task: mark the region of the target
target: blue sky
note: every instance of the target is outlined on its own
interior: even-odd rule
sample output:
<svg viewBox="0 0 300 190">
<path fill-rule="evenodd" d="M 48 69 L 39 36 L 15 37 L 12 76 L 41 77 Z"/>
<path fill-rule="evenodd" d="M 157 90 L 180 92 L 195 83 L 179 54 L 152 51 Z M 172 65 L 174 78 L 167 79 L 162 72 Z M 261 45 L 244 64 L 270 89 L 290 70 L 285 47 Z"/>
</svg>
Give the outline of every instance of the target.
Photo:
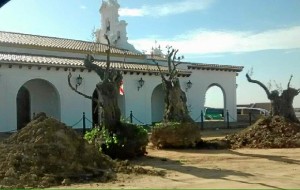
<svg viewBox="0 0 300 190">
<path fill-rule="evenodd" d="M 253 77 L 267 84 L 270 80 L 275 88 L 274 81 L 285 88 L 291 74 L 293 74 L 292 86 L 300 89 L 300 0 L 150 0 L 118 0 L 121 6 L 120 17 L 128 23 L 127 31 L 129 40 L 138 50 L 150 50 L 156 40 L 162 47 L 169 45 L 178 48 L 185 57 L 185 61 L 204 63 L 234 65 L 245 66 L 244 71 L 240 73 L 237 79 L 237 103 L 268 102 L 263 90 L 255 84 L 251 84 L 246 81 L 245 75 L 252 67 L 254 72 Z M 13 0 L 0 9 L 0 31 L 7 31 L 42 35 L 84 40 L 92 40 L 91 34 L 94 28 L 100 28 L 100 21 L 99 8 L 102 0 Z M 294 107 L 300 107 L 300 94 L 294 101 Z M 206 101 L 211 101 L 212 106 L 220 106 L 213 103 L 215 99 L 213 94 Z"/>
</svg>

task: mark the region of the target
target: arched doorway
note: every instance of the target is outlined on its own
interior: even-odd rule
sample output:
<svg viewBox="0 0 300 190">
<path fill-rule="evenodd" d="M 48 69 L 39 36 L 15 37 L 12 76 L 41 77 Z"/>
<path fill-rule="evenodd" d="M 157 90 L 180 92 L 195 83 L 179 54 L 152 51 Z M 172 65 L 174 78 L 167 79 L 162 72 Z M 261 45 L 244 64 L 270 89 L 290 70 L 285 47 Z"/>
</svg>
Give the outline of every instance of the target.
<svg viewBox="0 0 300 190">
<path fill-rule="evenodd" d="M 205 95 L 205 105 L 204 103 L 205 111 L 205 120 L 215 120 L 224 121 L 226 111 L 225 108 L 225 94 L 223 89 L 220 85 L 216 84 L 213 84 L 208 87 L 208 88 Z"/>
<path fill-rule="evenodd" d="M 152 123 L 161 122 L 163 119 L 165 103 L 164 102 L 165 94 L 165 90 L 163 88 L 162 84 L 160 84 L 154 89 L 151 98 L 151 107 L 152 119 Z"/>
<path fill-rule="evenodd" d="M 42 112 L 46 113 L 47 115 L 56 119 L 60 120 L 61 115 L 60 110 L 60 98 L 57 89 L 49 82 L 45 80 L 41 79 L 33 79 L 28 81 L 21 86 L 18 92 L 17 97 L 17 122 L 18 124 L 17 129 L 21 128 L 27 124 L 34 114 Z M 26 110 L 23 114 L 22 112 L 25 108 Z"/>
<path fill-rule="evenodd" d="M 17 96 L 17 130 L 19 130 L 26 126 L 30 121 L 31 120 L 30 113 L 30 94 L 28 90 L 23 86 L 19 89 Z"/>
</svg>

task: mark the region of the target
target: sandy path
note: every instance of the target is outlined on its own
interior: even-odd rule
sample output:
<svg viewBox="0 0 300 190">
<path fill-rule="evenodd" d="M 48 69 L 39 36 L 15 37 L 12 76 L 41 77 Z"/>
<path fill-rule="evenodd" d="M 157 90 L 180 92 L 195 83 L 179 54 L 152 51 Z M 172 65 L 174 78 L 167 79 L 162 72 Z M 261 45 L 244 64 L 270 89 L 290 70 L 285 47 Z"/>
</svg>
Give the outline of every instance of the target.
<svg viewBox="0 0 300 190">
<path fill-rule="evenodd" d="M 274 188 L 278 189 L 295 188 L 300 188 L 300 149 L 251 149 L 229 150 L 174 150 L 170 151 L 149 149 L 148 157 L 133 161 L 136 164 L 167 171 L 166 177 L 139 175 L 128 175 L 122 174 L 118 176 L 118 181 L 103 184 L 99 183 L 73 185 L 69 188 L 95 188 L 112 189 L 153 188 L 243 188 Z"/>
</svg>

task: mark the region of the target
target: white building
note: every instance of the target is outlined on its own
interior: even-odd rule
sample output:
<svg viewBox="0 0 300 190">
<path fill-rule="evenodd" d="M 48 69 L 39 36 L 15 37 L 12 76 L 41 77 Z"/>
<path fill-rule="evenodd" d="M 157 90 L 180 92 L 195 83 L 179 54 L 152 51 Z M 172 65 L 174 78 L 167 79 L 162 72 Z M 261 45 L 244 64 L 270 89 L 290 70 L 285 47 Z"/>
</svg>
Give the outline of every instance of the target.
<svg viewBox="0 0 300 190">
<path fill-rule="evenodd" d="M 109 31 L 111 42 L 116 47 L 112 49 L 112 67 L 123 71 L 125 95 L 119 97 L 119 104 L 123 117 L 127 118 L 131 111 L 138 120 L 132 120 L 136 123 L 150 124 L 162 120 L 164 105 L 163 99 L 164 91 L 162 87 L 158 69 L 152 62 L 153 57 L 163 65 L 167 64 L 164 58 L 153 54 L 149 56 L 139 53 L 132 45 L 127 42 L 126 21 L 119 21 L 118 11 L 119 5 L 116 0 L 104 1 L 100 9 L 102 21 L 101 29 L 96 32 L 97 44 L 91 42 L 25 34 L 5 32 L 0 32 L 0 132 L 15 130 L 25 125 L 36 113 L 43 112 L 71 126 L 82 118 L 82 113 L 86 112 L 86 118 L 95 122 L 99 120 L 98 114 L 93 111 L 95 106 L 91 101 L 75 93 L 68 85 L 67 76 L 71 71 L 73 85 L 75 86 L 77 77 L 83 77 L 82 84 L 77 86 L 78 90 L 88 95 L 96 97 L 95 86 L 100 80 L 96 73 L 86 69 L 83 65 L 83 58 L 92 51 L 98 65 L 105 66 L 107 45 L 102 37 L 105 32 Z M 205 92 L 212 86 L 216 85 L 222 89 L 224 97 L 224 109 L 230 113 L 230 121 L 236 121 L 236 77 L 238 72 L 242 71 L 243 67 L 223 65 L 217 65 L 194 63 L 183 63 L 180 69 L 179 76 L 182 88 L 186 91 L 189 105 L 191 110 L 190 114 L 193 119 L 199 118 L 201 112 L 204 108 Z M 144 82 L 144 86 L 140 87 L 138 82 L 141 78 Z M 187 89 L 187 81 L 192 81 L 192 87 Z M 74 127 L 82 127 L 78 125 Z"/>
</svg>

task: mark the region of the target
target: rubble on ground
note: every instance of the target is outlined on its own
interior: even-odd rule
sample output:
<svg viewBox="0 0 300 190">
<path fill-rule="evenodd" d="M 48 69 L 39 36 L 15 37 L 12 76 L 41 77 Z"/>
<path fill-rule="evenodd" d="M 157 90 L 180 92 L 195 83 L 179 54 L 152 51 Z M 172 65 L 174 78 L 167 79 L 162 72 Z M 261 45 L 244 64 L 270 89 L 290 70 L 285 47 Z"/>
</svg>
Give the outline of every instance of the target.
<svg viewBox="0 0 300 190">
<path fill-rule="evenodd" d="M 230 135 L 226 136 L 225 138 L 228 142 L 232 148 L 293 148 L 300 147 L 300 124 L 287 121 L 283 117 L 276 116 L 272 117 L 264 118 L 259 119 L 256 123 L 241 131 L 237 133 Z"/>
<path fill-rule="evenodd" d="M 0 143 L 0 188 L 42 188 L 62 185 L 67 186 L 76 183 L 89 181 L 96 182 L 105 182 L 116 179 L 118 173 L 152 175 L 163 176 L 165 171 L 157 171 L 153 169 L 146 169 L 140 166 L 131 165 L 129 161 L 115 161 L 110 158 L 99 151 L 95 146 L 90 144 L 85 140 L 74 130 L 62 123 L 52 118 L 48 118 L 45 114 L 38 114 L 35 119 L 23 128 Z"/>
<path fill-rule="evenodd" d="M 25 127 L 5 140 L 0 145 L 0 185 L 5 188 L 48 187 L 58 185 L 70 185 L 72 181 L 78 182 L 90 179 L 101 181 L 106 181 L 115 177 L 115 173 L 113 169 L 114 162 L 107 156 L 99 152 L 94 146 L 90 145 L 72 129 L 52 118 L 48 118 L 45 114 L 40 114 L 36 119 L 31 122 Z"/>
</svg>

